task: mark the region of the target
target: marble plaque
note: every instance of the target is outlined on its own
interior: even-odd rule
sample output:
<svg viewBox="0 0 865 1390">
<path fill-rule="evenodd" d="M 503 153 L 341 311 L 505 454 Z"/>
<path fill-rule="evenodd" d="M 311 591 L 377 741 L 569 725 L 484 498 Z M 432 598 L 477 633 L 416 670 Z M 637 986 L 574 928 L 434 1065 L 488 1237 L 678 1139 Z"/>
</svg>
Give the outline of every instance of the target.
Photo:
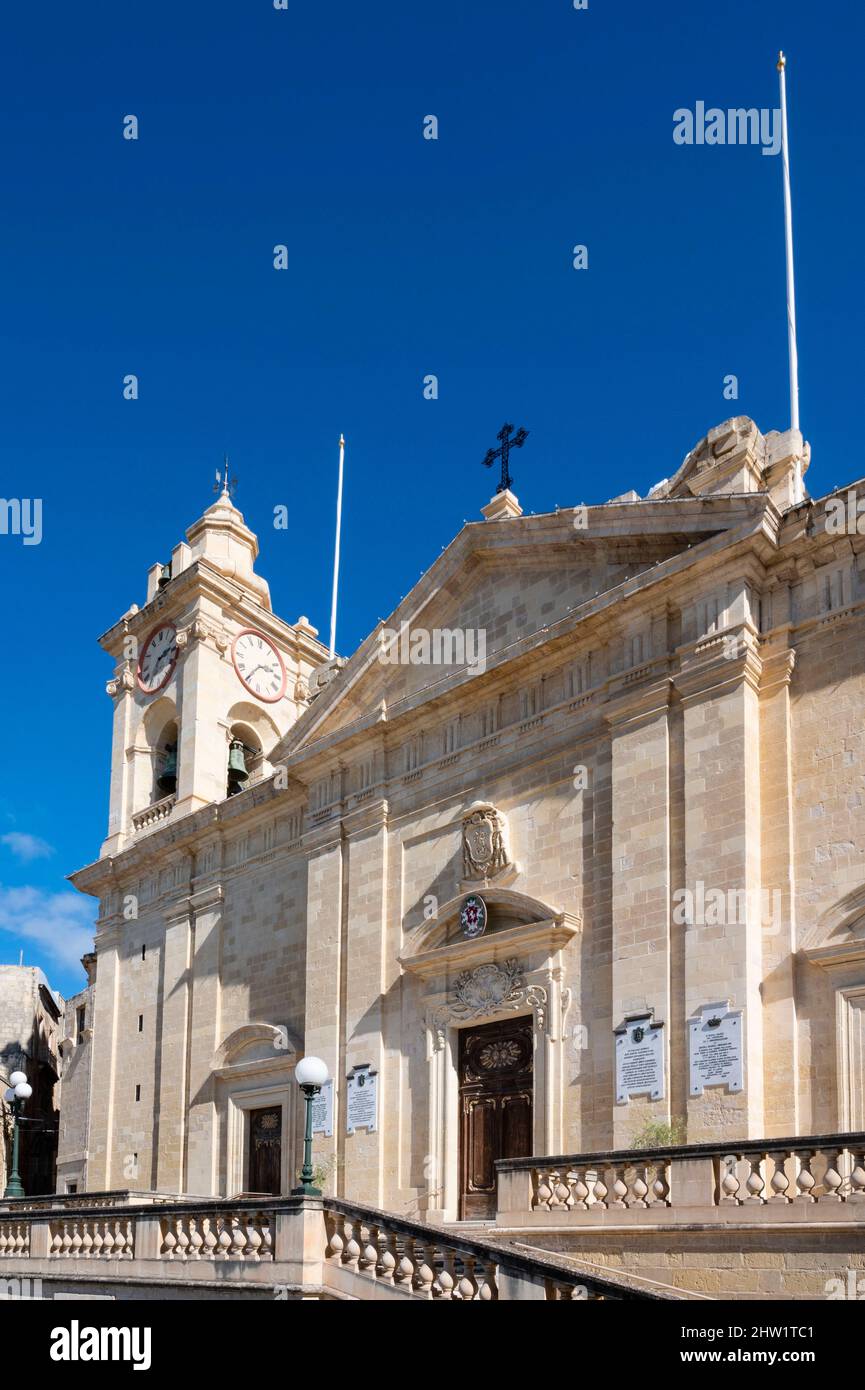
<svg viewBox="0 0 865 1390">
<path fill-rule="evenodd" d="M 698 1015 L 689 1020 L 689 1056 L 690 1060 L 689 1093 L 692 1097 L 701 1096 L 706 1086 L 725 1086 L 730 1093 L 741 1092 L 744 1088 L 743 1010 L 730 1010 L 726 1002 L 703 1006 Z"/>
<path fill-rule="evenodd" d="M 333 1082 L 330 1078 L 312 1100 L 312 1134 L 322 1134 L 330 1138 L 333 1133 Z"/>
<path fill-rule="evenodd" d="M 664 1024 L 652 1022 L 652 1015 L 628 1018 L 623 1026 L 616 1030 L 616 1083 L 617 1103 L 625 1103 L 634 1095 L 647 1095 L 652 1099 L 662 1099 L 665 1095 Z"/>
<path fill-rule="evenodd" d="M 377 1130 L 377 1074 L 368 1063 L 353 1068 L 347 1079 L 347 1134 L 353 1134 L 357 1128 L 366 1128 L 370 1133 Z"/>
</svg>

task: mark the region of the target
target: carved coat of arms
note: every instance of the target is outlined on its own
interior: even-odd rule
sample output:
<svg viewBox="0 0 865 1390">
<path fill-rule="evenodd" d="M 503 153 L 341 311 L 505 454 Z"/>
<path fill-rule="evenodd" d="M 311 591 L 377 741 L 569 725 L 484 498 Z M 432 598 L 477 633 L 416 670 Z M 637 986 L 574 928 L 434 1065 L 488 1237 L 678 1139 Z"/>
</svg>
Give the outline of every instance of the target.
<svg viewBox="0 0 865 1390">
<path fill-rule="evenodd" d="M 490 804 L 478 802 L 469 808 L 463 819 L 463 876 L 465 880 L 489 881 L 512 865 L 508 842 L 505 816 Z"/>
</svg>

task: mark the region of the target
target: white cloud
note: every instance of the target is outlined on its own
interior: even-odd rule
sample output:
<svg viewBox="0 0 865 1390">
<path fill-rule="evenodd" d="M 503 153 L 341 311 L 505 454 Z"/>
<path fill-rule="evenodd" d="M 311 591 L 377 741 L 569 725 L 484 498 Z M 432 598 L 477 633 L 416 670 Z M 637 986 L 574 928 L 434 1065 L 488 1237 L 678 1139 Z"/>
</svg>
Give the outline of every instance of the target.
<svg viewBox="0 0 865 1390">
<path fill-rule="evenodd" d="M 45 956 L 64 968 L 78 966 L 82 955 L 92 949 L 96 903 L 71 891 L 50 892 L 31 886 L 9 888 L 0 884 L 0 932 L 7 932 L 19 939 L 36 943 Z"/>
<path fill-rule="evenodd" d="M 54 852 L 53 847 L 37 836 L 22 832 L 13 831 L 0 836 L 0 843 L 8 848 L 13 855 L 24 862 L 30 862 L 34 860 L 51 856 Z"/>
</svg>

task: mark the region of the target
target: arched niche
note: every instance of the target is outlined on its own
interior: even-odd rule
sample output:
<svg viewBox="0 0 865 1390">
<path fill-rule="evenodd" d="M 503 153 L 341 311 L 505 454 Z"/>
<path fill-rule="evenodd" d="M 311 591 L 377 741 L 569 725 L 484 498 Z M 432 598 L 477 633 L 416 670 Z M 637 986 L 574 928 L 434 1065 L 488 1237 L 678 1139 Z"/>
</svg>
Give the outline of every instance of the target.
<svg viewBox="0 0 865 1390">
<path fill-rule="evenodd" d="M 287 1196 L 294 1184 L 300 1146 L 298 1090 L 294 1073 L 300 1050 L 299 1039 L 284 1026 L 257 1020 L 239 1027 L 227 1036 L 215 1051 L 212 1058 L 212 1100 L 215 1110 L 222 1189 L 226 1196 L 234 1196 L 248 1189 L 249 1129 L 255 1110 L 279 1108 L 281 1114 L 281 1193 Z"/>
</svg>

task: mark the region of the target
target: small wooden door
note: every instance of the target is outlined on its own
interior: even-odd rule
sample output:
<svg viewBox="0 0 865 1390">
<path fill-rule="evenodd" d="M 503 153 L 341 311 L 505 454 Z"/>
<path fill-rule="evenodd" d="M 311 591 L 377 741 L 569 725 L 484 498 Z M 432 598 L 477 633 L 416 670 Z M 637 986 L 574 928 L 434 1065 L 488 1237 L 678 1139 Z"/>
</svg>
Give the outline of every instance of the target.
<svg viewBox="0 0 865 1390">
<path fill-rule="evenodd" d="M 459 1041 L 460 1135 L 461 1175 L 460 1219 L 485 1218 L 495 1215 L 496 1183 L 495 1161 L 500 1158 L 530 1156 L 532 1149 L 533 1038 L 531 1018 L 520 1018 L 461 1030 Z"/>
<path fill-rule="evenodd" d="M 276 1106 L 254 1110 L 249 1113 L 249 1136 L 248 1191 L 255 1193 L 281 1194 L 282 1107 Z"/>
</svg>

